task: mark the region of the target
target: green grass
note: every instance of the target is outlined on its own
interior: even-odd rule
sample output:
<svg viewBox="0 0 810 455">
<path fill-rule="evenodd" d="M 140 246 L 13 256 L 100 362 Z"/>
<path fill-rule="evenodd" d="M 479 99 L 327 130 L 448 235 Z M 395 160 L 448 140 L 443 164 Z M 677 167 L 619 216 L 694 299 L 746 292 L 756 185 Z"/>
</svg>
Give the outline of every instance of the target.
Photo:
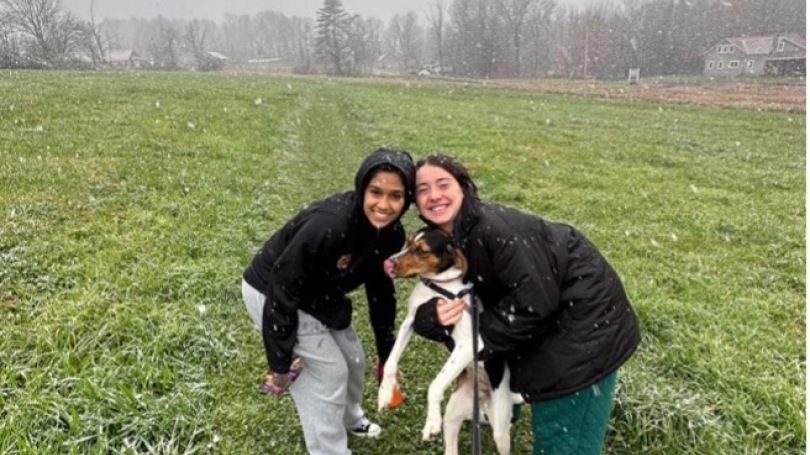
<svg viewBox="0 0 810 455">
<path fill-rule="evenodd" d="M 623 277 L 642 324 L 643 346 L 623 370 L 605 452 L 615 454 L 803 454 L 805 450 L 805 149 L 806 115 L 549 95 L 523 90 L 234 74 L 183 74 L 2 72 L 0 77 L 0 454 L 193 453 L 305 453 L 292 401 L 260 394 L 256 389 L 265 367 L 258 332 L 252 327 L 240 297 L 241 272 L 263 240 L 307 202 L 349 188 L 362 156 L 383 143 L 409 149 L 418 157 L 434 149 L 455 155 L 469 166 L 485 197 L 578 226 L 600 247 Z M 380 440 L 350 440 L 354 454 L 441 454 L 441 442 L 420 443 L 427 387 L 444 356 L 440 346 L 415 338 L 403 359 L 404 407 L 378 416 L 375 410 L 376 386 L 369 371 L 366 410 L 386 431 Z M 371 363 L 374 352 L 362 293 L 355 293 L 356 323 Z M 528 411 L 513 430 L 513 453 L 530 453 L 531 439 Z M 420 225 L 412 209 L 405 217 L 409 229 Z M 490 436 L 484 431 L 485 454 L 494 452 Z M 412 283 L 399 283 L 402 303 Z"/>
</svg>

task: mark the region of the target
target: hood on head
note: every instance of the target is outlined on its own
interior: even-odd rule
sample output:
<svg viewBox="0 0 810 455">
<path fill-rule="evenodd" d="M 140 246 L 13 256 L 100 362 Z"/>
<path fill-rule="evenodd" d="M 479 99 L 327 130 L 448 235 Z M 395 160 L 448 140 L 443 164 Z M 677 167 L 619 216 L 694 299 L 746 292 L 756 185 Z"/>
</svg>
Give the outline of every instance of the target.
<svg viewBox="0 0 810 455">
<path fill-rule="evenodd" d="M 401 217 L 408 209 L 413 200 L 413 191 L 415 179 L 415 166 L 412 157 L 408 151 L 382 147 L 375 150 L 367 156 L 360 166 L 355 178 L 355 190 L 357 205 L 362 210 L 363 197 L 365 188 L 370 180 L 373 173 L 381 166 L 386 166 L 391 168 L 400 175 L 403 180 L 406 192 L 405 197 L 405 203 Z"/>
</svg>

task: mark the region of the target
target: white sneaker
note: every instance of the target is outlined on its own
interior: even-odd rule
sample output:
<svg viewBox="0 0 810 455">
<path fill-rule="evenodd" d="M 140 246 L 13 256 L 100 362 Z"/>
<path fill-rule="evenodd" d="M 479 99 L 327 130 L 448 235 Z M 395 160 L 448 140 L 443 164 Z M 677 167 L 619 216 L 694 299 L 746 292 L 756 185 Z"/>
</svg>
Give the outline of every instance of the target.
<svg viewBox="0 0 810 455">
<path fill-rule="evenodd" d="M 361 419 L 358 425 L 347 429 L 350 433 L 356 436 L 365 437 L 377 437 L 381 432 L 381 427 L 377 424 L 372 422 L 365 416 L 361 418 Z"/>
</svg>

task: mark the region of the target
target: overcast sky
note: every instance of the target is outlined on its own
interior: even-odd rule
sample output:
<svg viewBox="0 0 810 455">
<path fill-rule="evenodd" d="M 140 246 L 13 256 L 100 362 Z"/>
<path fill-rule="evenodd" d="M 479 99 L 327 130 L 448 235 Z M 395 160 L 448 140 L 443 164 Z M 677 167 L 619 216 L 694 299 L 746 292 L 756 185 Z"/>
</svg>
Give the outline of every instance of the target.
<svg viewBox="0 0 810 455">
<path fill-rule="evenodd" d="M 257 12 L 269 10 L 278 12 L 288 16 L 299 16 L 315 18 L 316 12 L 323 4 L 323 0 L 95 0 L 94 7 L 96 21 L 106 17 L 124 19 L 133 16 L 145 18 L 155 17 L 160 14 L 168 18 L 205 18 L 221 22 L 225 13 L 242 14 L 253 14 Z M 350 13 L 377 17 L 387 21 L 395 14 L 400 13 L 404 14 L 411 10 L 421 13 L 428 10 L 429 5 L 434 4 L 436 0 L 343 0 L 344 8 Z M 83 19 L 89 19 L 91 0 L 62 0 L 66 7 Z M 560 5 L 582 6 L 597 0 L 557 0 Z M 444 5 L 450 5 L 453 0 L 444 0 Z"/>
</svg>

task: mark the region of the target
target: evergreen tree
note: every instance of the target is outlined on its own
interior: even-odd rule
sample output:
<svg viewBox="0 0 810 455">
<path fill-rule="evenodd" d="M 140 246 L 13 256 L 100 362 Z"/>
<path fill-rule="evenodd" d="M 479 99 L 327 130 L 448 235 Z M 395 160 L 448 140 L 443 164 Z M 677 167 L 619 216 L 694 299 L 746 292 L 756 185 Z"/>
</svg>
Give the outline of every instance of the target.
<svg viewBox="0 0 810 455">
<path fill-rule="evenodd" d="M 325 0 L 322 8 L 317 11 L 316 54 L 319 60 L 330 68 L 333 73 L 342 75 L 350 68 L 348 42 L 350 17 L 343 7 L 341 0 Z"/>
</svg>

